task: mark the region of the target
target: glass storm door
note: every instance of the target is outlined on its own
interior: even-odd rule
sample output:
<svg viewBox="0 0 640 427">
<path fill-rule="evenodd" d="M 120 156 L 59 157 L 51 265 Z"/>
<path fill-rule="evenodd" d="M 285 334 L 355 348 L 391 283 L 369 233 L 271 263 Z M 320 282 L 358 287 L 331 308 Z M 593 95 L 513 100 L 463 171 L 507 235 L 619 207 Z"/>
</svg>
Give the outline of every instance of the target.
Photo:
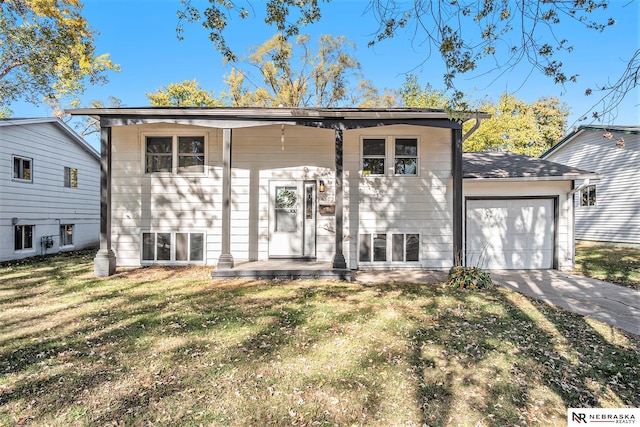
<svg viewBox="0 0 640 427">
<path fill-rule="evenodd" d="M 292 258 L 310 256 L 315 256 L 315 183 L 308 183 L 292 181 L 271 181 L 270 186 L 269 239 L 269 257 L 275 257 Z M 309 243 L 312 237 L 313 243 Z"/>
</svg>

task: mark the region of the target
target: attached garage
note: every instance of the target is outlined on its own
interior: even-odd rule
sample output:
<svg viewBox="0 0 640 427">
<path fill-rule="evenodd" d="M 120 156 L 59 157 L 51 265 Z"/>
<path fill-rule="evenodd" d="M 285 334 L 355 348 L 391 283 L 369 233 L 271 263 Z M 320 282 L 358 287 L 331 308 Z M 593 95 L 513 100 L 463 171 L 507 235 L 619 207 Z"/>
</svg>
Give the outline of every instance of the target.
<svg viewBox="0 0 640 427">
<path fill-rule="evenodd" d="M 539 198 L 482 198 L 478 199 L 470 198 L 466 199 L 466 251 L 467 263 L 490 269 L 549 269 L 554 267 L 555 215 L 556 198 Z"/>
<path fill-rule="evenodd" d="M 599 178 L 597 174 L 543 160 L 509 152 L 490 152 L 486 153 L 463 153 L 463 183 L 464 211 L 463 226 L 464 264 L 489 269 L 572 269 L 574 264 L 573 198 L 574 180 Z"/>
</svg>

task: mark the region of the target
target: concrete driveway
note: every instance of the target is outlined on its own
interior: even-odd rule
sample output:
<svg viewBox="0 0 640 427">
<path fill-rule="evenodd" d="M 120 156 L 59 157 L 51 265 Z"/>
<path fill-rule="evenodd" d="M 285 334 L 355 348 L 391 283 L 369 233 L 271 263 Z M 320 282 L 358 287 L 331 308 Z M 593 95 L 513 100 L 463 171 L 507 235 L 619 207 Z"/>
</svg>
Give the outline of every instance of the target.
<svg viewBox="0 0 640 427">
<path fill-rule="evenodd" d="M 581 315 L 586 315 L 640 336 L 640 291 L 634 290 L 602 281 L 569 274 L 556 270 L 490 270 L 491 277 L 495 283 L 512 289 Z M 357 271 L 356 282 L 372 284 L 379 283 L 433 283 L 447 280 L 447 273 L 443 271 L 405 270 L 393 270 L 389 271 Z"/>
<path fill-rule="evenodd" d="M 611 283 L 569 274 L 556 270 L 490 270 L 491 276 L 495 283 L 582 315 L 586 315 L 634 334 L 640 335 L 640 292 L 629 288 L 615 285 Z"/>
</svg>

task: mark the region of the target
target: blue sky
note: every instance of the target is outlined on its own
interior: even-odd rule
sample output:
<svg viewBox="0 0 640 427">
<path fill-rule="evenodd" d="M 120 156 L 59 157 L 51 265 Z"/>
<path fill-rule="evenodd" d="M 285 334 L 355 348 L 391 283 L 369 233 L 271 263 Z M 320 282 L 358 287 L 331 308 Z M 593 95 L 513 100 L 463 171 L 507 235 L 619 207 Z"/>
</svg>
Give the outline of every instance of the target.
<svg viewBox="0 0 640 427">
<path fill-rule="evenodd" d="M 92 27 L 100 32 L 96 44 L 98 53 L 110 52 L 113 61 L 121 66 L 121 73 L 110 73 L 108 85 L 90 87 L 82 98 L 85 104 L 94 99 L 106 101 L 109 96 L 120 98 L 124 106 L 133 107 L 149 105 L 145 93 L 153 92 L 169 83 L 195 79 L 205 88 L 219 94 L 223 87 L 223 76 L 230 71 L 230 65 L 225 65 L 207 37 L 207 33 L 197 25 L 185 25 L 184 42 L 177 41 L 175 30 L 179 0 L 85 0 L 84 14 Z M 473 99 L 490 98 L 496 101 L 504 91 L 515 91 L 517 97 L 531 102 L 543 96 L 559 97 L 570 106 L 569 128 L 597 99 L 584 96 L 584 89 L 615 80 L 625 68 L 626 62 L 640 46 L 640 3 L 636 0 L 611 0 L 611 6 L 603 15 L 615 17 L 617 24 L 601 33 L 580 30 L 572 23 L 563 24 L 560 30 L 574 47 L 574 52 L 562 57 L 567 74 L 579 74 L 578 83 L 569 83 L 563 88 L 535 71 L 527 78 L 530 66 L 524 65 L 496 79 L 495 75 L 460 80 L 456 83 Z M 361 64 L 365 78 L 373 81 L 378 88 L 400 88 L 405 79 L 405 72 L 417 74 L 422 85 L 429 83 L 436 89 L 442 89 L 444 69 L 437 54 L 422 64 L 426 55 L 418 40 L 411 41 L 412 34 L 408 32 L 371 48 L 366 47 L 377 26 L 371 15 L 364 12 L 368 2 L 364 0 L 334 0 L 323 5 L 321 22 L 302 30 L 315 38 L 322 34 L 343 35 L 357 44 L 356 55 Z M 257 18 L 242 22 L 238 18 L 230 22 L 228 36 L 231 46 L 239 53 L 246 53 L 249 47 L 259 45 L 273 35 L 274 30 Z M 612 123 L 619 124 L 640 124 L 640 88 L 633 93 L 628 94 Z M 51 115 L 50 107 L 19 103 L 11 106 L 15 117 Z M 254 0 L 256 10 L 262 7 L 261 0 Z M 197 4 L 205 5 L 204 0 L 192 0 Z"/>
</svg>

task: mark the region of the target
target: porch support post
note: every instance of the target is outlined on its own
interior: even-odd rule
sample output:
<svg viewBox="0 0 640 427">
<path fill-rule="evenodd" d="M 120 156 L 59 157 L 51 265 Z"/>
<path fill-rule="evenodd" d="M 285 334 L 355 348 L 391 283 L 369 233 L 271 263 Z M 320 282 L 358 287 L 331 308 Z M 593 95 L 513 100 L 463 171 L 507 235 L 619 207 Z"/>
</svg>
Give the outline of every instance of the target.
<svg viewBox="0 0 640 427">
<path fill-rule="evenodd" d="M 462 128 L 456 129 L 452 129 L 452 160 L 453 182 L 453 225 L 452 229 L 453 233 L 453 265 L 458 266 L 463 264 L 463 241 L 462 234 L 463 206 L 462 151 Z"/>
<path fill-rule="evenodd" d="M 116 270 L 116 257 L 111 247 L 111 184 L 112 146 L 111 127 L 101 127 L 101 134 L 100 138 L 101 144 L 100 177 L 100 247 L 94 259 L 94 275 L 98 277 L 107 277 L 114 274 Z"/>
<path fill-rule="evenodd" d="M 234 261 L 230 251 L 231 241 L 230 237 L 231 231 L 231 175 L 232 155 L 231 151 L 232 147 L 232 133 L 230 127 L 223 129 L 223 151 L 222 160 L 223 164 L 222 189 L 222 216 L 221 245 L 221 253 L 219 257 L 217 265 L 219 269 L 226 268 L 234 268 Z"/>
<path fill-rule="evenodd" d="M 343 252 L 343 170 L 343 129 L 336 129 L 335 132 L 335 234 L 335 254 L 333 260 L 333 268 L 340 269 L 347 269 L 345 258 Z"/>
</svg>

